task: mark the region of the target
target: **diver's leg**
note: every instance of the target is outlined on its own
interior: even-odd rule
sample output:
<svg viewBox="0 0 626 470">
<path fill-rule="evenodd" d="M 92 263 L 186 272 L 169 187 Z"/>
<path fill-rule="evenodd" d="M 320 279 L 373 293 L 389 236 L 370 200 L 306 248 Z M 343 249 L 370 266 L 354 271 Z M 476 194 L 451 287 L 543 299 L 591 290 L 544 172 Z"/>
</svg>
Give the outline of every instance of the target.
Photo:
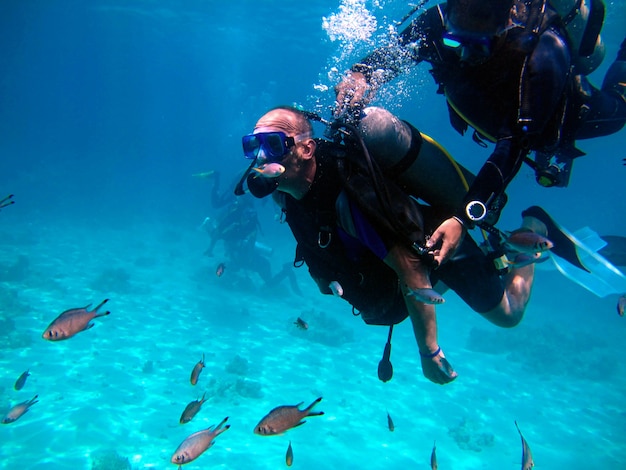
<svg viewBox="0 0 626 470">
<path fill-rule="evenodd" d="M 513 267 L 508 273 L 503 276 L 502 281 L 504 285 L 504 291 L 500 303 L 494 308 L 485 312 L 480 312 L 486 319 L 498 326 L 508 328 L 517 326 L 523 318 L 531 293 L 534 280 L 535 264 L 530 264 L 522 267 Z M 522 228 L 531 230 L 535 233 L 545 236 L 549 235 L 545 224 L 537 218 L 527 215 L 523 215 Z"/>
<path fill-rule="evenodd" d="M 583 118 L 584 122 L 575 135 L 575 139 L 582 139 L 598 137 L 612 134 L 622 129 L 626 123 L 626 38 L 620 48 L 615 61 L 609 68 L 604 79 L 601 90 L 592 87 L 584 76 L 582 82 L 586 97 L 585 102 L 589 109 L 588 114 Z"/>
</svg>

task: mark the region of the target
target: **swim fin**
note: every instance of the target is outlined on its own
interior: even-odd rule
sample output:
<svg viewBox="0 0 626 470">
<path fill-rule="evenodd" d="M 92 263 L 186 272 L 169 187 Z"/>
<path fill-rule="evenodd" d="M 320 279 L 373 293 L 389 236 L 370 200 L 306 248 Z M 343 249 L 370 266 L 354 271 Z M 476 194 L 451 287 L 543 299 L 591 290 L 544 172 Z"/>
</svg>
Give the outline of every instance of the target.
<svg viewBox="0 0 626 470">
<path fill-rule="evenodd" d="M 618 236 L 604 235 L 600 237 L 608 244 L 598 251 L 598 254 L 605 258 L 616 266 L 626 266 L 626 237 Z"/>
<path fill-rule="evenodd" d="M 583 271 L 590 272 L 582 263 L 578 255 L 576 248 L 577 244 L 570 233 L 556 222 L 540 206 L 532 206 L 521 213 L 523 217 L 529 216 L 537 219 L 546 225 L 547 229 L 547 237 L 554 245 L 550 252 L 555 255 L 560 257 Z"/>
<path fill-rule="evenodd" d="M 611 294 L 620 294 L 626 291 L 626 276 L 605 258 L 600 255 L 600 251 L 607 246 L 607 242 L 601 238 L 588 226 L 571 233 L 572 240 L 576 242 L 578 257 L 588 270 L 586 273 L 560 258 L 552 257 L 553 262 L 561 273 L 599 297 L 605 297 Z"/>
</svg>

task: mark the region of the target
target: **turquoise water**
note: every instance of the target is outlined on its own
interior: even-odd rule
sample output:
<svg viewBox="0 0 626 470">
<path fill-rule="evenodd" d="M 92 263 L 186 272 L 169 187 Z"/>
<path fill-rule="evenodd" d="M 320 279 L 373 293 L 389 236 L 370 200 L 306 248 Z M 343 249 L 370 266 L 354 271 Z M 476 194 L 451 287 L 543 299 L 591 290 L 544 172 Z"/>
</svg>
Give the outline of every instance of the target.
<svg viewBox="0 0 626 470">
<path fill-rule="evenodd" d="M 325 113 L 332 100 L 333 67 L 342 70 L 377 43 L 392 19 L 400 18 L 409 8 L 403 1 L 363 2 L 316 1 L 305 7 L 281 1 L 185 2 L 165 1 L 103 2 L 9 0 L 0 4 L 0 196 L 15 194 L 16 204 L 0 211 L 0 414 L 37 394 L 40 401 L 15 423 L 0 426 L 0 468 L 53 469 L 175 468 L 168 460 L 185 437 L 229 417 L 230 429 L 218 437 L 210 450 L 184 468 L 283 469 L 289 440 L 294 452 L 293 468 L 427 469 L 434 440 L 440 469 L 519 469 L 522 448 L 514 421 L 519 423 L 539 469 L 624 469 L 626 366 L 622 358 L 626 322 L 615 313 L 616 295 L 599 298 L 563 277 L 546 263 L 538 268 L 534 291 L 523 322 L 511 331 L 495 328 L 469 309 L 451 292 L 438 310 L 440 343 L 460 377 L 444 388 L 428 382 L 421 374 L 416 347 L 408 321 L 395 328 L 393 342 L 394 380 L 382 384 L 375 375 L 388 330 L 364 325 L 341 300 L 320 295 L 304 269 L 293 270 L 301 296 L 286 279 L 267 287 L 253 266 L 232 266 L 221 242 L 210 257 L 203 254 L 210 242 L 202 221 L 218 219 L 221 211 L 210 206 L 212 180 L 191 175 L 219 169 L 224 192 L 246 163 L 240 156 L 240 139 L 268 107 L 295 101 Z M 525 167 L 512 183 L 501 228 L 516 229 L 523 208 L 538 203 L 571 230 L 589 226 L 601 234 L 626 235 L 624 132 L 579 144 L 588 155 L 576 162 L 568 189 L 541 189 Z M 382 90 L 378 102 L 438 139 L 468 168 L 477 169 L 489 153 L 453 132 L 425 65 Z M 94 319 L 95 327 L 64 342 L 50 343 L 40 337 L 47 325 L 65 309 L 100 303 L 106 297 L 110 316 Z M 326 413 L 281 436 L 260 437 L 251 430 L 275 406 L 310 402 L 323 396 L 316 410 Z M 270 259 L 273 274 L 293 259 L 295 245 L 286 226 L 279 224 L 270 201 L 254 201 L 261 227 L 259 241 L 273 250 Z M 626 5 L 611 1 L 605 31 L 608 58 L 592 79 L 599 84 L 623 37 Z M 330 18 L 347 11 L 342 31 L 372 32 L 369 38 L 349 36 L 334 39 Z M 190 424 L 178 424 L 183 408 L 206 393 L 208 400 Z M 196 386 L 189 385 L 189 373 L 204 353 L 206 365 Z M 28 368 L 31 374 L 22 390 L 13 390 L 15 379 Z M 306 332 L 293 325 L 298 316 L 308 321 Z M 227 262 L 223 276 L 214 275 L 219 262 Z M 393 433 L 387 428 L 387 412 L 396 424 Z"/>
</svg>

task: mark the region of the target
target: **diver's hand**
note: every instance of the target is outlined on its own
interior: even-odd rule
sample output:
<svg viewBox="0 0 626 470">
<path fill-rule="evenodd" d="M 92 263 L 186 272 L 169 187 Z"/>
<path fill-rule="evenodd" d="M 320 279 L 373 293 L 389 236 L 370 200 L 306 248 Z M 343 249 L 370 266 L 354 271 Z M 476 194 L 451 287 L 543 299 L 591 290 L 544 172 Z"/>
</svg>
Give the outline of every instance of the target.
<svg viewBox="0 0 626 470">
<path fill-rule="evenodd" d="M 367 81 L 364 74 L 360 72 L 348 72 L 341 82 L 335 87 L 336 99 L 336 107 L 333 116 L 337 118 L 342 116 L 351 108 L 357 108 L 366 105 L 369 100 L 370 90 L 370 86 Z"/>
<path fill-rule="evenodd" d="M 443 352 L 440 348 L 438 354 L 433 357 L 424 356 L 420 355 L 423 374 L 428 379 L 434 383 L 442 385 L 451 382 L 456 379 L 458 375 L 445 357 Z"/>
<path fill-rule="evenodd" d="M 433 257 L 438 266 L 446 262 L 456 251 L 462 242 L 466 231 L 465 228 L 460 221 L 453 217 L 443 221 L 426 242 L 426 248 L 431 249 L 440 245 L 439 249 L 434 249 L 432 252 Z"/>
</svg>

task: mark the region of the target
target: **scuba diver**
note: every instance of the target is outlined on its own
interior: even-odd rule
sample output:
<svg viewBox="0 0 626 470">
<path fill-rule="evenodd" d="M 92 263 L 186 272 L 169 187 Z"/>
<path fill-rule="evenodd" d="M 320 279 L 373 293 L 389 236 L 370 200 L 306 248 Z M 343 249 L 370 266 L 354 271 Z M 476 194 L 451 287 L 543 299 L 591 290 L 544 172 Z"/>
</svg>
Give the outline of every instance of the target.
<svg viewBox="0 0 626 470">
<path fill-rule="evenodd" d="M 471 237 L 465 237 L 455 256 L 437 269 L 431 252 L 424 245 L 428 234 L 450 215 L 451 195 L 461 198 L 467 189 L 454 188 L 472 174 L 457 165 L 434 140 L 381 108 L 367 108 L 358 127 L 342 122 L 332 124 L 333 140 L 314 138 L 311 120 L 329 124 L 313 113 L 282 105 L 260 117 L 252 133 L 242 138 L 244 156 L 253 161 L 235 189 L 235 195 L 244 195 L 247 190 L 259 199 L 271 195 L 280 207 L 297 243 L 294 265 L 306 263 L 309 273 L 323 294 L 341 296 L 367 324 L 390 326 L 389 336 L 379 368 L 379 378 L 385 382 L 392 377 L 390 358 L 392 326 L 410 317 L 417 344 L 424 376 L 436 384 L 447 384 L 458 377 L 438 342 L 435 305 L 443 302 L 440 292 L 450 287 L 473 309 L 498 326 L 513 327 L 521 321 L 531 292 L 535 266 L 533 261 L 516 263 L 519 254 L 531 258 L 552 246 L 546 226 L 552 219 L 538 207 L 530 208 L 523 218 L 522 227 L 505 240 L 514 261 L 507 263 L 505 269 L 498 269 L 491 254 L 484 253 Z M 416 178 L 403 179 L 415 166 L 426 165 Z M 437 166 L 439 160 L 448 163 L 440 165 L 444 172 L 427 170 Z M 271 165 L 282 168 L 275 173 L 264 171 Z M 430 205 L 417 204 L 418 197 Z"/>
<path fill-rule="evenodd" d="M 202 225 L 209 235 L 211 239 L 209 246 L 204 254 L 212 258 L 214 249 L 218 241 L 222 241 L 227 260 L 217 264 L 216 274 L 219 278 L 227 271 L 226 277 L 230 277 L 236 272 L 249 271 L 257 273 L 261 280 L 263 286 L 274 286 L 287 277 L 294 294 L 302 295 L 290 263 L 285 264 L 277 274 L 272 275 L 270 259 L 273 254 L 273 250 L 257 240 L 261 228 L 257 213 L 250 198 L 233 198 L 232 193 L 220 195 L 213 190 L 212 197 L 213 207 L 224 207 L 226 198 L 230 200 L 230 204 L 223 212 L 217 221 L 213 222 L 210 218 L 206 218 Z"/>
<path fill-rule="evenodd" d="M 486 140 L 495 143 L 495 148 L 455 210 L 455 217 L 446 219 L 428 241 L 428 248 L 440 247 L 434 258 L 441 264 L 453 254 L 467 230 L 482 222 L 495 223 L 506 200 L 505 189 L 525 161 L 535 169 L 537 182 L 543 186 L 567 186 L 573 159 L 584 154 L 575 147 L 575 141 L 617 133 L 626 123 L 626 39 L 622 44 L 599 89 L 588 82 L 587 75 L 597 68 L 605 55 L 600 33 L 604 17 L 603 0 L 451 0 L 423 11 L 400 35 L 398 47 L 384 47 L 377 49 L 351 68 L 336 88 L 337 98 L 336 116 L 349 120 L 358 115 L 380 85 L 393 79 L 409 66 L 428 61 L 432 67 L 431 73 L 446 101 L 452 127 L 462 134 L 470 127 L 474 128 L 474 140 L 486 148 Z M 532 151 L 536 152 L 534 161 L 527 156 Z"/>
</svg>

